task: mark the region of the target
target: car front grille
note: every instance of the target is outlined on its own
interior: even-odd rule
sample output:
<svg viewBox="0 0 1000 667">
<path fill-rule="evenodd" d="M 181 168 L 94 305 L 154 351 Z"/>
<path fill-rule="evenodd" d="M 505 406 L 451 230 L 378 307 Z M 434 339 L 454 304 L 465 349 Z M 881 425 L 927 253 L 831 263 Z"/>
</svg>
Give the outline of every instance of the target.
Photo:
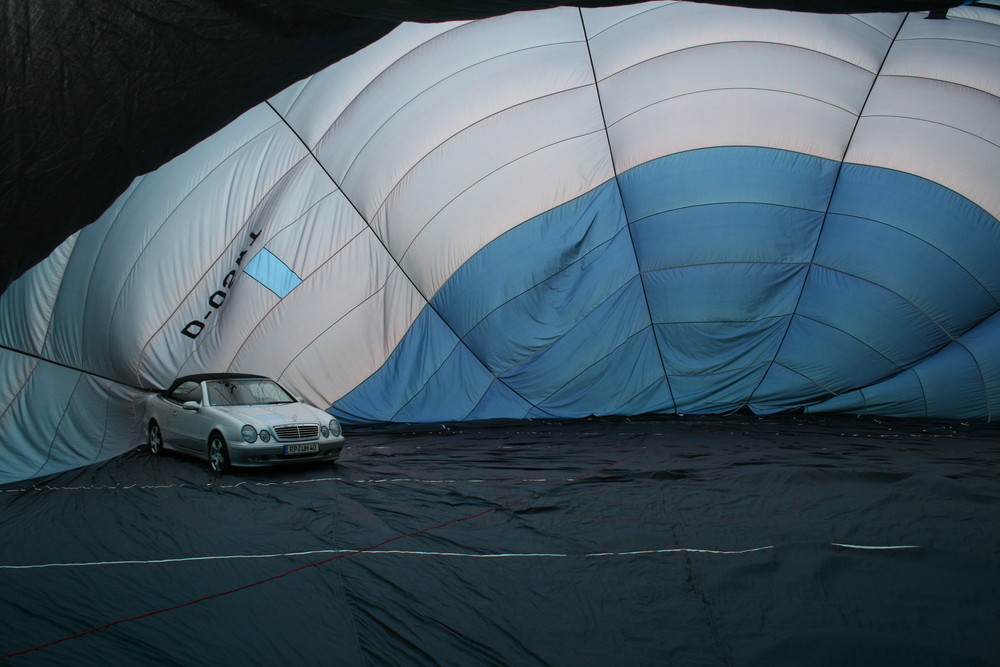
<svg viewBox="0 0 1000 667">
<path fill-rule="evenodd" d="M 289 424 L 273 427 L 277 441 L 292 441 L 314 439 L 318 439 L 319 426 L 316 424 Z"/>
</svg>

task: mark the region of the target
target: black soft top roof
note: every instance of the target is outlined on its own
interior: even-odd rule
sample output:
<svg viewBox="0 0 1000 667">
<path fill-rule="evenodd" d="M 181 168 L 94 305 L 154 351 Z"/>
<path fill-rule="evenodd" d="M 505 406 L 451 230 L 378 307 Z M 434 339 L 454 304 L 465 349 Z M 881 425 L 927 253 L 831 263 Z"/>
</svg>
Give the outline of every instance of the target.
<svg viewBox="0 0 1000 667">
<path fill-rule="evenodd" d="M 265 376 L 245 373 L 209 373 L 205 374 L 196 374 L 179 377 L 167 388 L 160 392 L 165 395 L 169 394 L 175 390 L 180 384 L 190 381 L 199 382 L 209 380 L 243 378 L 250 379 L 270 379 Z"/>
</svg>

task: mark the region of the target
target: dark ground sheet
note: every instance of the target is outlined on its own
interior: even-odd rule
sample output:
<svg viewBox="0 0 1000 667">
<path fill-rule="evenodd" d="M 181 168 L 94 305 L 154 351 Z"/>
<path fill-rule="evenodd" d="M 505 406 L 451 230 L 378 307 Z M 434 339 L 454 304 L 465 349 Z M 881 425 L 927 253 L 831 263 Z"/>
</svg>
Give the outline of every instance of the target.
<svg viewBox="0 0 1000 667">
<path fill-rule="evenodd" d="M 960 423 L 919 423 L 880 419 L 727 417 L 484 424 L 351 430 L 340 464 L 237 472 L 215 478 L 204 463 L 173 455 L 155 460 L 144 446 L 110 462 L 56 476 L 0 487 L 0 655 L 12 654 L 114 622 L 102 629 L 4 660 L 8 664 L 429 665 L 953 665 L 1000 664 L 1000 429 Z"/>
</svg>

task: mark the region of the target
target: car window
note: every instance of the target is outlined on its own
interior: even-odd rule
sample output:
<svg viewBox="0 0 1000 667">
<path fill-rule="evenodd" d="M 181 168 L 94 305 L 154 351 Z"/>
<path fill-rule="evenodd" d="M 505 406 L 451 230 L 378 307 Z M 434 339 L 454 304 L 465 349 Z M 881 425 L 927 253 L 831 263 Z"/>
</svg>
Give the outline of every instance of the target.
<svg viewBox="0 0 1000 667">
<path fill-rule="evenodd" d="M 178 386 L 167 398 L 171 400 L 180 403 L 191 401 L 201 402 L 202 392 L 200 383 L 192 381 L 187 381 Z"/>
<path fill-rule="evenodd" d="M 293 398 L 275 382 L 264 379 L 237 379 L 213 381 L 207 384 L 209 403 L 215 406 L 254 405 L 284 403 L 295 402 Z"/>
</svg>

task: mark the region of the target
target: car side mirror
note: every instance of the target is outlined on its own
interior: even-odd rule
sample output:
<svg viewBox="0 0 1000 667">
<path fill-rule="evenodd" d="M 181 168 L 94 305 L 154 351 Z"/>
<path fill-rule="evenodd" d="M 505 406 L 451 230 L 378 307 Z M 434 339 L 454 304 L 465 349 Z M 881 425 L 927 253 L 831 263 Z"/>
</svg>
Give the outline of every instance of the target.
<svg viewBox="0 0 1000 667">
<path fill-rule="evenodd" d="M 197 411 L 201 408 L 199 403 L 195 401 L 185 401 L 182 406 L 184 410 Z"/>
</svg>

